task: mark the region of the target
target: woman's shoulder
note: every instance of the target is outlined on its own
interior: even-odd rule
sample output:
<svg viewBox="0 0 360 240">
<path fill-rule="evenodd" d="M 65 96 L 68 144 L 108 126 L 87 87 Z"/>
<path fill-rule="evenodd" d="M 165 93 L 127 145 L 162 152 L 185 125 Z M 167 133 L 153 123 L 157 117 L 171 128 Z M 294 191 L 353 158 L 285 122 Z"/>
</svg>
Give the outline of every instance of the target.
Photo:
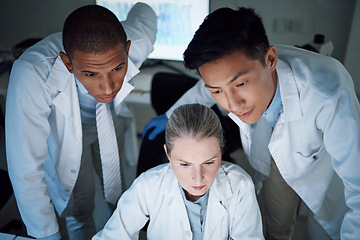
<svg viewBox="0 0 360 240">
<path fill-rule="evenodd" d="M 155 209 L 161 205 L 160 203 L 167 199 L 166 201 L 173 198 L 176 189 L 178 189 L 178 183 L 174 175 L 170 163 L 165 163 L 150 169 L 138 176 L 128 190 L 131 197 L 135 193 L 146 201 L 149 207 L 149 211 Z"/>
<path fill-rule="evenodd" d="M 250 175 L 242 168 L 239 165 L 225 161 L 222 161 L 221 165 L 221 169 L 228 175 L 229 174 L 234 174 L 236 176 L 251 179 Z"/>
<path fill-rule="evenodd" d="M 166 163 L 159 165 L 150 169 L 143 173 L 134 180 L 139 184 L 145 186 L 149 188 L 157 188 L 160 186 L 158 185 L 170 184 L 174 178 L 174 175 L 170 163 Z"/>
<path fill-rule="evenodd" d="M 148 178 L 154 178 L 166 175 L 166 174 L 171 168 L 171 167 L 170 163 L 164 163 L 149 169 L 141 174 L 139 177 Z"/>
<path fill-rule="evenodd" d="M 248 173 L 242 168 L 238 165 L 230 162 L 222 161 L 222 162 L 218 176 L 225 176 L 227 180 L 223 179 L 229 182 L 231 186 L 231 188 L 234 188 L 234 186 L 244 185 L 253 185 L 253 183 L 252 179 Z"/>
</svg>

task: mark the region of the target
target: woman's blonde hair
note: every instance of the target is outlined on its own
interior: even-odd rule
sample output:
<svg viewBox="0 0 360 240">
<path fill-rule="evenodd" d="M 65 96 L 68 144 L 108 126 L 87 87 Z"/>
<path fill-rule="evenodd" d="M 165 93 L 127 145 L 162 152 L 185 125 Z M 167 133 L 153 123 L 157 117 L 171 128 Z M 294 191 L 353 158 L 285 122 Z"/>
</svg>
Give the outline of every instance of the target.
<svg viewBox="0 0 360 240">
<path fill-rule="evenodd" d="M 203 105 L 199 104 L 187 104 L 179 106 L 177 109 L 175 109 L 170 117 L 166 127 L 165 137 L 165 141 L 167 152 L 169 155 L 173 147 L 173 144 L 175 140 L 182 137 L 186 137 L 190 136 L 198 140 L 206 138 L 215 137 L 219 140 L 219 144 L 221 151 L 223 151 L 225 143 L 222 126 L 220 121 L 218 117 L 214 111 L 207 107 Z"/>
</svg>

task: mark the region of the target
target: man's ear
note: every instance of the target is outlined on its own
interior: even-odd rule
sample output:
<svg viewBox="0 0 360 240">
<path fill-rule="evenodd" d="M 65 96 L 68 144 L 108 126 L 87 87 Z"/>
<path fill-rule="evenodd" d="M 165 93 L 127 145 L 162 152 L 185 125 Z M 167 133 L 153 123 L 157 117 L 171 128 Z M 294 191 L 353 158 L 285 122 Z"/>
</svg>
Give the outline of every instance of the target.
<svg viewBox="0 0 360 240">
<path fill-rule="evenodd" d="M 265 58 L 266 63 L 270 68 L 273 72 L 276 68 L 278 58 L 277 54 L 277 50 L 275 46 L 271 45 L 268 49 L 266 55 L 266 60 Z"/>
<path fill-rule="evenodd" d="M 127 54 L 129 54 L 130 44 L 131 46 L 131 42 L 129 39 L 126 44 L 126 48 Z"/>
<path fill-rule="evenodd" d="M 129 57 L 129 54 L 131 42 L 130 40 L 127 40 L 125 48 L 127 56 L 128 55 Z"/>
<path fill-rule="evenodd" d="M 72 75 L 74 73 L 72 65 L 69 57 L 63 52 L 61 52 L 59 53 L 63 63 L 64 63 L 65 66 Z"/>
</svg>

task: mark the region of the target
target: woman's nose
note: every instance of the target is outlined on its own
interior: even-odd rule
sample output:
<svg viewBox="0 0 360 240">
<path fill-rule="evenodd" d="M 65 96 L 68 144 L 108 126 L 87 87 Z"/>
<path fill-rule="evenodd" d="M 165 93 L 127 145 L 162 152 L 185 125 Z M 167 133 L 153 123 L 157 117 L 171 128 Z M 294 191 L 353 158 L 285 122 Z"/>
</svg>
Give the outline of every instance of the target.
<svg viewBox="0 0 360 240">
<path fill-rule="evenodd" d="M 200 183 L 202 181 L 203 177 L 203 171 L 201 167 L 194 170 L 194 175 L 193 179 L 197 182 Z"/>
</svg>

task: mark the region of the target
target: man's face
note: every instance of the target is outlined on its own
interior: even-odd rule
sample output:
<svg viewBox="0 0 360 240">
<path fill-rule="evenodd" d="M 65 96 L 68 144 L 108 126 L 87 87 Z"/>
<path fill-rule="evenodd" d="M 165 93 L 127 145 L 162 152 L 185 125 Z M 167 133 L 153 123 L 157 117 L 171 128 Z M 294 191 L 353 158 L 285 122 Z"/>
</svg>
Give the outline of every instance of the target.
<svg viewBox="0 0 360 240">
<path fill-rule="evenodd" d="M 130 45 L 130 41 L 128 41 L 126 47 L 122 44 L 120 44 L 114 48 L 104 53 L 95 54 L 79 51 L 75 51 L 70 63 L 68 56 L 63 53 L 59 53 L 62 59 L 69 72 L 74 74 L 79 81 L 94 98 L 100 102 L 107 103 L 112 101 L 120 90 L 124 80 L 127 70 L 127 58 Z"/>
<path fill-rule="evenodd" d="M 277 61 L 276 47 L 270 46 L 265 57 L 266 66 L 262 65 L 259 60 L 250 60 L 241 52 L 235 52 L 225 56 L 213 62 L 206 63 L 199 67 L 200 74 L 207 88 L 215 99 L 222 107 L 236 115 L 242 122 L 249 124 L 255 123 L 260 119 L 264 112 L 271 102 L 276 90 L 276 84 L 277 82 L 275 69 Z"/>
</svg>

